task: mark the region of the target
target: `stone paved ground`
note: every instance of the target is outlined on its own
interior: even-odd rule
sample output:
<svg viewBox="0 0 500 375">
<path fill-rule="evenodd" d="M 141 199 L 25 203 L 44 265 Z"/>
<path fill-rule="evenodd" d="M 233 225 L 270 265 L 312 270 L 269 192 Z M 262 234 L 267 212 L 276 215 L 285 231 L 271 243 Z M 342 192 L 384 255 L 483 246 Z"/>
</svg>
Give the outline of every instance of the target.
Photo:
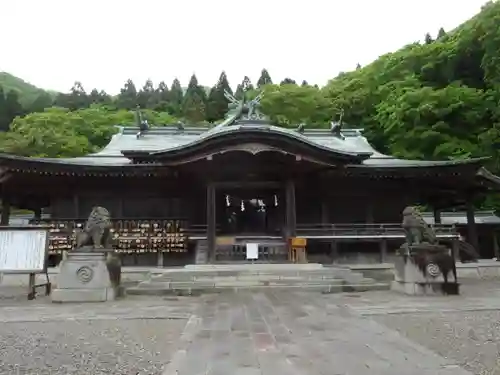
<svg viewBox="0 0 500 375">
<path fill-rule="evenodd" d="M 495 282 L 466 284 L 463 295 L 458 297 L 411 298 L 387 292 L 333 295 L 323 295 L 315 293 L 244 293 L 172 298 L 135 297 L 109 304 L 52 305 L 44 297 L 28 303 L 18 288 L 0 287 L 0 374 L 39 374 L 70 375 L 74 374 L 223 375 L 263 375 L 408 374 L 431 375 L 500 374 L 498 363 L 500 339 L 500 289 Z"/>
</svg>

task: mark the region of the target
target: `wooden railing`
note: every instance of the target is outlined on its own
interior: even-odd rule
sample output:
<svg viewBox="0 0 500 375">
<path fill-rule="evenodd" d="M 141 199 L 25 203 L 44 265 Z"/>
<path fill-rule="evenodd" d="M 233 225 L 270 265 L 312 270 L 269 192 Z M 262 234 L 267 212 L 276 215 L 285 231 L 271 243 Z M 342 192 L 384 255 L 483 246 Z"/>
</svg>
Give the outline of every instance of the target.
<svg viewBox="0 0 500 375">
<path fill-rule="evenodd" d="M 405 233 L 400 224 L 297 224 L 297 236 L 312 239 L 364 239 L 405 238 Z M 431 226 L 435 232 L 438 238 L 458 238 L 459 236 L 455 225 L 436 224 Z"/>
</svg>

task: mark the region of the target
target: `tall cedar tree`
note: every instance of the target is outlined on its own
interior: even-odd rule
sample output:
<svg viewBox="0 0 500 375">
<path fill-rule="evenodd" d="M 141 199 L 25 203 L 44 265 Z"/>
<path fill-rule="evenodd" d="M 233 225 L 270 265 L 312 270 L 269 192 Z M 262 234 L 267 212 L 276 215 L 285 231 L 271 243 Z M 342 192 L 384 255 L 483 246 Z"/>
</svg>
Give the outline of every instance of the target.
<svg viewBox="0 0 500 375">
<path fill-rule="evenodd" d="M 251 91 L 254 90 L 254 86 L 253 86 L 249 77 L 246 75 L 243 79 L 242 83 L 238 85 L 234 95 L 236 99 L 242 99 L 247 91 Z"/>
<path fill-rule="evenodd" d="M 220 76 L 217 83 L 210 91 L 209 97 L 207 103 L 207 121 L 212 122 L 223 119 L 228 110 L 229 101 L 226 99 L 225 94 L 226 91 L 232 94 L 232 90 L 229 84 L 226 73 L 223 71 Z"/>
<path fill-rule="evenodd" d="M 190 79 L 184 98 L 183 105 L 183 113 L 184 117 L 190 121 L 197 122 L 203 121 L 205 119 L 206 105 L 207 99 L 204 87 L 200 86 L 197 79 L 195 74 L 193 74 Z"/>
<path fill-rule="evenodd" d="M 148 78 L 142 88 L 138 93 L 137 98 L 137 102 L 140 107 L 145 109 L 148 108 L 154 108 L 158 101 L 157 102 L 156 92 L 152 81 Z"/>
<path fill-rule="evenodd" d="M 155 105 L 154 110 L 164 112 L 168 112 L 169 110 L 169 99 L 170 91 L 167 85 L 164 81 L 161 81 L 158 86 L 155 92 L 156 92 L 157 101 Z"/>
<path fill-rule="evenodd" d="M 136 87 L 134 83 L 131 79 L 128 79 L 123 87 L 120 91 L 120 93 L 117 97 L 116 102 L 117 107 L 122 109 L 126 109 L 130 110 L 135 109 L 138 103 L 138 93 Z"/>
<path fill-rule="evenodd" d="M 260 88 L 261 88 L 265 85 L 272 84 L 272 80 L 268 71 L 266 70 L 268 69 L 262 69 L 261 74 L 257 82 L 257 87 Z"/>
<path fill-rule="evenodd" d="M 181 85 L 180 81 L 176 78 L 172 82 L 169 93 L 169 113 L 175 116 L 180 117 L 182 114 L 182 106 L 184 98 L 184 94 Z"/>
</svg>

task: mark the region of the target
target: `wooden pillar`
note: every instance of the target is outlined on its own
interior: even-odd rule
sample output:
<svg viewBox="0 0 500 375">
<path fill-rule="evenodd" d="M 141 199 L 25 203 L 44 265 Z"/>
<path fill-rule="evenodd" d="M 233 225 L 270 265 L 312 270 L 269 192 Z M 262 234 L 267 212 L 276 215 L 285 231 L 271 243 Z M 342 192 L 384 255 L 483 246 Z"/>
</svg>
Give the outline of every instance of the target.
<svg viewBox="0 0 500 375">
<path fill-rule="evenodd" d="M 328 224 L 329 222 L 329 216 L 328 207 L 327 203 L 323 200 L 321 203 L 321 224 Z"/>
<path fill-rule="evenodd" d="M 440 224 L 442 223 L 441 218 L 441 214 L 440 210 L 436 209 L 433 210 L 434 218 L 434 224 Z"/>
<path fill-rule="evenodd" d="M 460 259 L 459 248 L 459 240 L 458 238 L 454 238 L 452 241 L 452 254 L 453 258 L 457 263 Z"/>
<path fill-rule="evenodd" d="M 0 220 L 0 225 L 7 226 L 9 225 L 11 206 L 7 196 L 4 195 L 2 198 L 2 210 Z"/>
<path fill-rule="evenodd" d="M 335 240 L 333 240 L 330 245 L 331 245 L 331 253 L 332 263 L 334 264 L 338 262 L 339 257 L 338 246 L 338 242 Z"/>
<path fill-rule="evenodd" d="M 286 232 L 287 237 L 296 237 L 296 213 L 295 190 L 295 185 L 292 180 L 288 180 L 286 183 Z"/>
<path fill-rule="evenodd" d="M 122 218 L 124 217 L 123 213 L 124 199 L 123 197 L 119 197 L 118 200 L 118 205 L 117 210 L 116 217 L 121 219 Z"/>
<path fill-rule="evenodd" d="M 493 238 L 493 243 L 494 257 L 498 260 L 496 261 L 500 261 L 500 251 L 498 243 L 498 236 L 496 231 L 494 230 L 492 234 Z"/>
<path fill-rule="evenodd" d="M 157 254 L 157 266 L 158 268 L 162 268 L 164 265 L 164 253 L 162 251 L 158 251 Z"/>
<path fill-rule="evenodd" d="M 385 263 L 387 260 L 387 255 L 388 247 L 387 240 L 386 238 L 382 238 L 380 242 L 380 263 Z"/>
<path fill-rule="evenodd" d="M 79 198 L 77 194 L 74 194 L 73 197 L 73 209 L 76 220 L 80 218 L 80 211 Z"/>
<path fill-rule="evenodd" d="M 215 262 L 216 229 L 216 218 L 215 191 L 215 187 L 213 183 L 209 183 L 207 186 L 206 213 L 207 211 L 207 248 L 210 262 Z"/>
<path fill-rule="evenodd" d="M 41 220 L 42 214 L 42 210 L 39 206 L 39 208 L 35 208 L 34 211 L 34 219 L 37 220 Z"/>
<path fill-rule="evenodd" d="M 367 224 L 373 224 L 374 222 L 374 206 L 372 201 L 371 200 L 367 202 L 366 207 L 366 219 L 365 219 Z"/>
<path fill-rule="evenodd" d="M 472 200 L 473 199 L 469 198 L 466 203 L 467 221 L 467 240 L 475 249 L 479 253 L 480 253 L 477 229 L 475 221 L 475 214 Z"/>
</svg>

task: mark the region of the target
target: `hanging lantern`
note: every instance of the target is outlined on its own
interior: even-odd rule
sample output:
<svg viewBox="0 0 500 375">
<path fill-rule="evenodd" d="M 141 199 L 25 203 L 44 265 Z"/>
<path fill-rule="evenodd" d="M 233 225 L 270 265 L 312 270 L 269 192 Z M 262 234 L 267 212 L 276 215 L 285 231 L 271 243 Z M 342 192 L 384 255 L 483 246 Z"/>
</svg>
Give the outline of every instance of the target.
<svg viewBox="0 0 500 375">
<path fill-rule="evenodd" d="M 274 204 L 276 208 L 278 205 L 278 198 L 276 194 L 274 196 Z"/>
<path fill-rule="evenodd" d="M 226 195 L 226 206 L 229 207 L 230 205 L 230 200 L 229 195 Z"/>
<path fill-rule="evenodd" d="M 241 211 L 245 211 L 244 201 L 242 199 L 241 202 Z"/>
</svg>

